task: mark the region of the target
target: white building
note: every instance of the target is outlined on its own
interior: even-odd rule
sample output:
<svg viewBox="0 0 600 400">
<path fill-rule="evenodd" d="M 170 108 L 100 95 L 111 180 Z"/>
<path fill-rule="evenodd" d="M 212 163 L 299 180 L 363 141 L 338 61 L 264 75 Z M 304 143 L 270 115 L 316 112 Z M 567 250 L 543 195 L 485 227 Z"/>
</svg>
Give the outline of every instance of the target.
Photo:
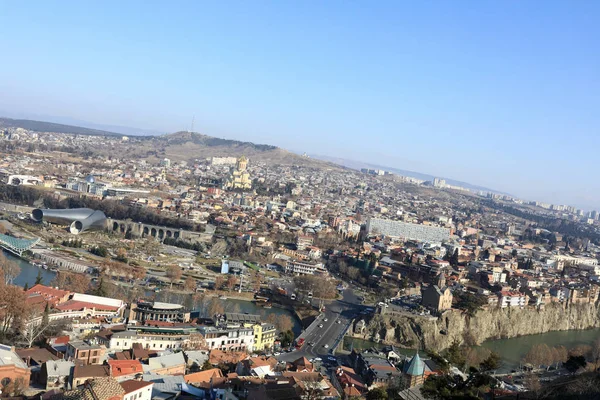
<svg viewBox="0 0 600 400">
<path fill-rule="evenodd" d="M 522 308 L 526 306 L 528 301 L 528 297 L 518 292 L 512 292 L 502 291 L 499 296 L 499 307 L 503 309 L 509 307 L 518 307 Z"/>
<path fill-rule="evenodd" d="M 305 261 L 291 260 L 287 262 L 285 268 L 285 272 L 289 274 L 300 275 L 306 275 L 325 274 L 327 270 L 324 268 L 322 263 L 316 263 Z"/>
<path fill-rule="evenodd" d="M 209 326 L 200 328 L 200 332 L 202 333 L 207 344 L 208 349 L 218 349 L 224 351 L 244 351 L 252 352 L 254 344 L 254 332 L 253 328 L 221 329 Z"/>
<path fill-rule="evenodd" d="M 127 380 L 120 383 L 121 386 L 125 392 L 123 396 L 123 400 L 152 400 L 152 391 L 154 383 L 152 382 L 147 382 L 139 380 Z"/>
<path fill-rule="evenodd" d="M 219 165 L 228 166 L 235 166 L 237 162 L 237 158 L 235 157 L 212 157 L 211 160 L 211 165 L 215 166 Z"/>
<path fill-rule="evenodd" d="M 440 243 L 448 240 L 450 236 L 450 229 L 442 227 L 408 223 L 394 220 L 375 218 L 369 218 L 366 226 L 368 235 L 383 235 L 392 237 L 412 240 L 416 240 L 424 242 Z"/>
</svg>

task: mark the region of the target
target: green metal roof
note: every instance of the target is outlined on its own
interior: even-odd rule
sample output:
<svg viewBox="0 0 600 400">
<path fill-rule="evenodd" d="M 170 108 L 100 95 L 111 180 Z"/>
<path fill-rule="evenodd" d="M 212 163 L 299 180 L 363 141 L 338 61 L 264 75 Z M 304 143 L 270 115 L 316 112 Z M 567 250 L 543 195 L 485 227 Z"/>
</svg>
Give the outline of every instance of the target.
<svg viewBox="0 0 600 400">
<path fill-rule="evenodd" d="M 410 361 L 405 371 L 406 374 L 413 376 L 420 376 L 424 374 L 425 370 L 425 365 L 424 363 L 417 352 L 413 358 Z"/>
</svg>

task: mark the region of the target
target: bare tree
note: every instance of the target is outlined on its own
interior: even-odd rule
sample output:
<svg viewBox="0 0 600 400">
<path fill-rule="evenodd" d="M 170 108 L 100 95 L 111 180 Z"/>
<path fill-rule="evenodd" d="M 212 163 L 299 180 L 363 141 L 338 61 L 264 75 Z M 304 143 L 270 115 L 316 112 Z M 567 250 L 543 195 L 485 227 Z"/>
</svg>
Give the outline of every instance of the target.
<svg viewBox="0 0 600 400">
<path fill-rule="evenodd" d="M 558 367 L 559 363 L 563 363 L 567 361 L 568 359 L 568 350 L 563 346 L 556 346 L 555 349 L 555 359 L 556 367 Z"/>
<path fill-rule="evenodd" d="M 221 289 L 223 285 L 225 280 L 224 280 L 223 276 L 219 275 L 215 277 L 215 290 L 219 290 Z"/>
<path fill-rule="evenodd" d="M 171 283 L 171 288 L 172 290 L 173 283 L 181 278 L 182 274 L 181 268 L 179 266 L 175 265 L 171 265 L 167 267 L 166 271 L 166 275 L 169 279 Z"/>
<path fill-rule="evenodd" d="M 288 315 L 280 315 L 276 317 L 275 321 L 275 325 L 280 332 L 286 332 L 293 329 L 293 322 L 290 316 Z M 275 314 L 271 314 L 269 315 L 273 315 Z"/>
<path fill-rule="evenodd" d="M 207 343 L 203 335 L 199 333 L 192 333 L 194 334 L 190 334 L 188 339 L 182 346 L 184 350 L 201 350 L 208 349 Z"/>
<path fill-rule="evenodd" d="M 18 264 L 14 262 L 9 260 L 0 252 L 0 272 L 2 273 L 2 277 L 5 284 L 9 285 L 13 285 L 14 279 L 21 273 L 20 268 Z"/>
<path fill-rule="evenodd" d="M 532 373 L 528 373 L 525 377 L 524 382 L 526 387 L 534 396 L 535 394 L 535 398 L 539 398 L 542 387 L 541 383 L 538 376 Z"/>
<path fill-rule="evenodd" d="M 217 299 L 213 298 L 210 305 L 209 310 L 209 314 L 211 317 L 217 314 L 222 314 L 225 312 L 223 304 Z"/>
<path fill-rule="evenodd" d="M 237 282 L 237 280 L 234 275 L 230 275 L 227 280 L 226 283 L 226 285 L 229 291 L 232 291 L 235 286 Z"/>
<path fill-rule="evenodd" d="M 25 295 L 23 290 L 17 286 L 7 285 L 0 285 L 0 338 L 4 338 L 8 332 L 19 327 L 23 319 L 26 307 L 25 306 Z"/>
<path fill-rule="evenodd" d="M 19 336 L 19 341 L 29 348 L 33 346 L 36 341 L 41 338 L 44 333 L 49 329 L 51 324 L 48 318 L 49 307 L 47 306 L 45 311 L 43 313 L 38 309 L 34 307 L 28 307 L 24 317 L 27 322 L 25 322 Z"/>
<path fill-rule="evenodd" d="M 360 275 L 360 271 L 358 268 L 354 267 L 349 267 L 347 273 L 348 277 L 352 280 L 356 280 L 359 276 Z"/>
</svg>

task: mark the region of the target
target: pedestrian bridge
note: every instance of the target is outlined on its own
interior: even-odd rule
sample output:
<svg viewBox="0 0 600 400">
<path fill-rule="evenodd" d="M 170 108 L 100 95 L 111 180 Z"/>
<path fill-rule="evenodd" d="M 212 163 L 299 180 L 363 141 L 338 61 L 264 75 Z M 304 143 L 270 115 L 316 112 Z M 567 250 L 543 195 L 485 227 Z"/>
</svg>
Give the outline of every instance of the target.
<svg viewBox="0 0 600 400">
<path fill-rule="evenodd" d="M 20 256 L 26 251 L 32 249 L 40 240 L 39 238 L 31 239 L 22 239 L 7 235 L 0 234 L 0 246 L 8 251 Z"/>
</svg>

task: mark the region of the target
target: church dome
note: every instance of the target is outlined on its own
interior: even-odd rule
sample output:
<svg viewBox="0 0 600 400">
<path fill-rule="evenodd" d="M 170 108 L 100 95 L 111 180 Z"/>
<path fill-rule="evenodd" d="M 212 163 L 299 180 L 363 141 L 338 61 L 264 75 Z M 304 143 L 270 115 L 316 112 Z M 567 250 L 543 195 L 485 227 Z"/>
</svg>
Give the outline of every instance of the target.
<svg viewBox="0 0 600 400">
<path fill-rule="evenodd" d="M 91 183 L 89 184 L 95 183 L 95 178 L 92 174 L 88 175 L 85 179 L 86 182 Z"/>
</svg>

